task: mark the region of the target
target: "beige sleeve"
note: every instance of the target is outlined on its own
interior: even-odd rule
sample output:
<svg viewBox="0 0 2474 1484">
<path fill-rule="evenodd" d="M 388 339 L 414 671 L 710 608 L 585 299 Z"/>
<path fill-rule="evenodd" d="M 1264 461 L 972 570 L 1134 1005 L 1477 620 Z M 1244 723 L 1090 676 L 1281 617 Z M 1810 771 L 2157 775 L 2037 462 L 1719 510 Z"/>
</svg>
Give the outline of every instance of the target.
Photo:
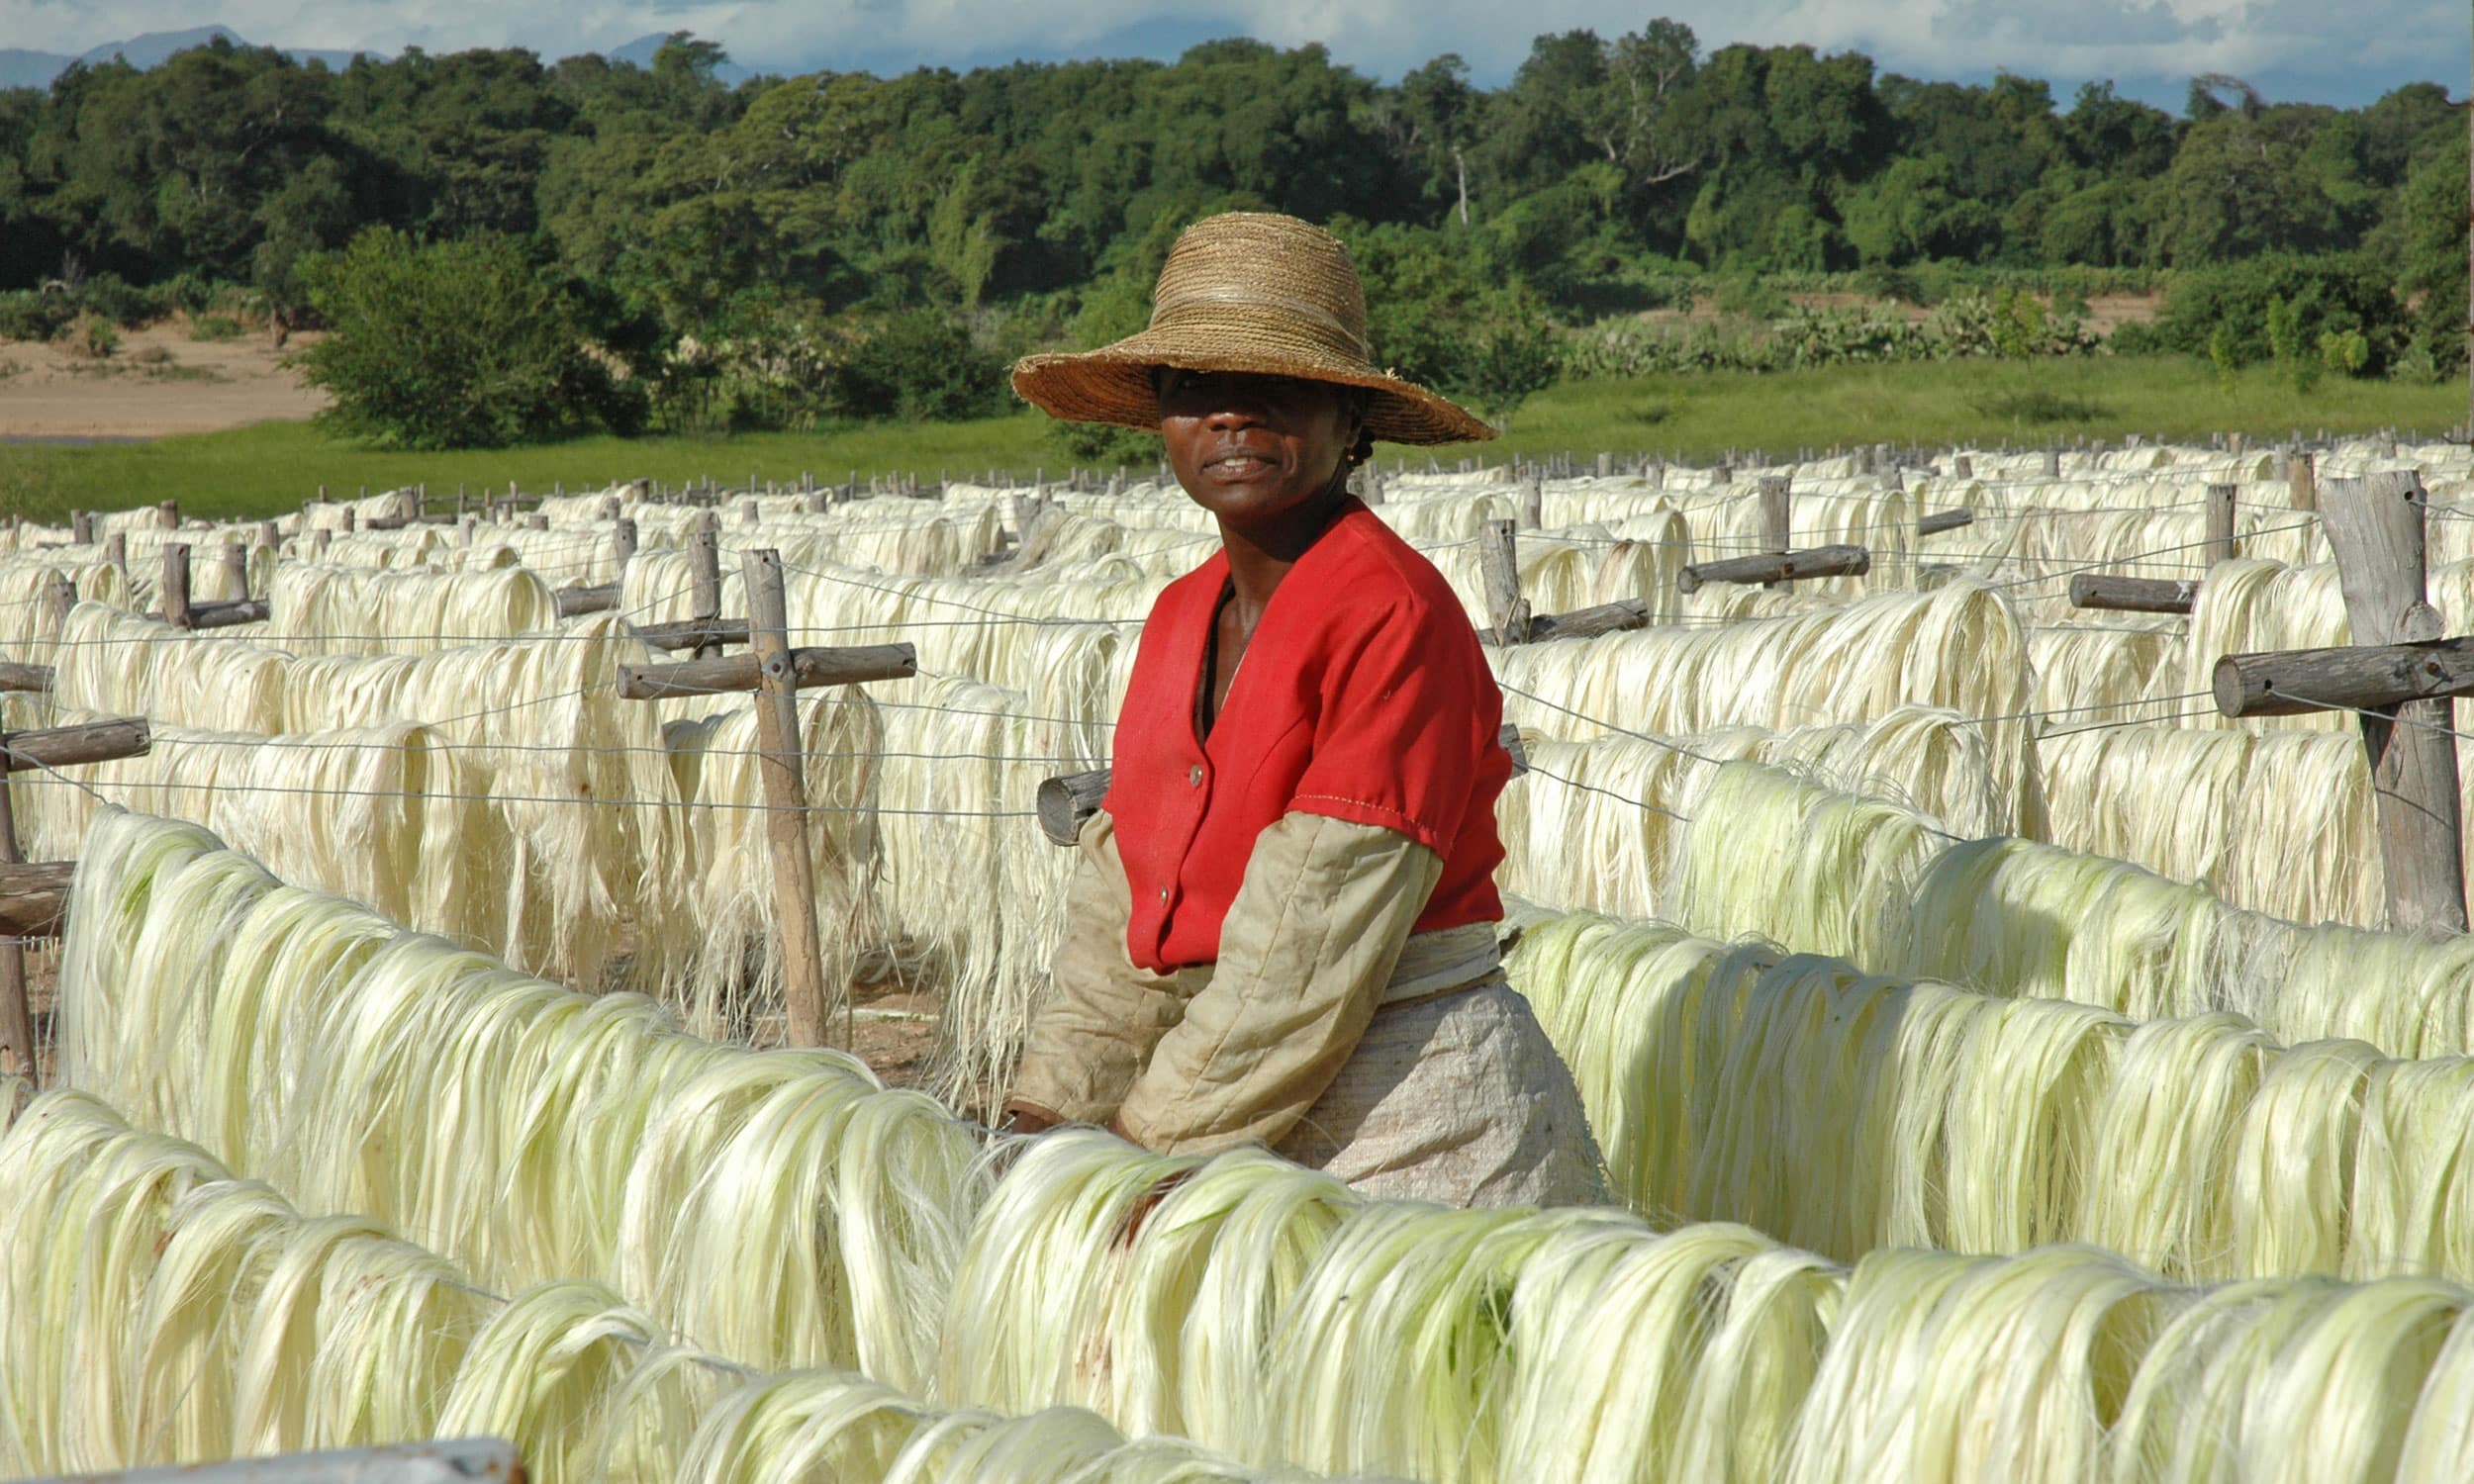
<svg viewBox="0 0 2474 1484">
<path fill-rule="evenodd" d="M 1052 962 L 1052 990 L 1032 1019 L 1023 1056 L 1005 1105 L 1022 1107 L 1058 1123 L 1108 1121 L 1160 1039 L 1183 1014 L 1185 994 L 1177 977 L 1153 974 L 1132 964 L 1125 949 L 1131 894 L 1108 815 L 1103 809 L 1086 822 L 1077 842 L 1078 861 L 1068 894 L 1066 932 Z"/>
<path fill-rule="evenodd" d="M 1116 1126 L 1128 1139 L 1161 1153 L 1208 1153 L 1250 1142 L 1276 1144 L 1337 1076 L 1380 1003 L 1411 930 L 1443 873 L 1442 858 L 1403 835 L 1379 827 L 1294 811 L 1260 834 L 1223 929 L 1218 962 L 1210 982 L 1186 1005 L 1182 1020 L 1159 1041 L 1147 1067 L 1123 1099 Z"/>
</svg>

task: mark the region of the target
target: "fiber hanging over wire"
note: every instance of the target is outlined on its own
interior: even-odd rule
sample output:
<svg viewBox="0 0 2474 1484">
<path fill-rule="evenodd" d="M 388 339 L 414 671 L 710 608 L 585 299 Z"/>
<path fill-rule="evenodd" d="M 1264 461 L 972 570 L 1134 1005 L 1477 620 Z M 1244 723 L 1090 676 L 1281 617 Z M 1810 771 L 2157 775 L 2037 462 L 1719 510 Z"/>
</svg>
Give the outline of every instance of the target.
<svg viewBox="0 0 2474 1484">
<path fill-rule="evenodd" d="M 941 1410 L 846 1371 L 768 1372 L 673 1344 L 653 1320 L 596 1282 L 560 1278 L 501 1297 L 475 1285 L 452 1264 L 362 1216 L 305 1217 L 266 1184 L 236 1179 L 196 1147 L 130 1127 L 85 1093 L 58 1090 L 34 1101 L 0 1138 L 0 1468 L 16 1474 L 202 1463 L 267 1454 L 417 1442 L 438 1437 L 499 1436 L 516 1441 L 529 1477 L 553 1483 L 824 1477 L 941 1481 L 1118 1479 L 1134 1484 L 1291 1479 L 1290 1471 L 1252 1469 L 1176 1439 L 1128 1440 L 1095 1415 L 1058 1408 L 1019 1417 Z"/>
<path fill-rule="evenodd" d="M 1865 975 L 1842 960 L 1694 937 L 1670 926 L 1578 914 L 1529 923 L 1507 968 L 1573 1070 L 1617 1194 L 1652 1219 L 1739 1221 L 1843 1261 L 1898 1245 L 2001 1254 L 2055 1242 L 2092 1242 L 2183 1281 L 2331 1272 L 2356 1278 L 2427 1273 L 2474 1281 L 2474 1195 L 2463 1172 L 2474 1159 L 2474 1058 L 2395 1061 L 2352 1041 L 2280 1046 L 2242 1018 L 2226 1013 L 2135 1023 L 2090 1005 L 1997 998 L 1927 981 Z"/>
<path fill-rule="evenodd" d="M 658 1005 L 634 995 L 585 996 L 512 972 L 490 959 L 391 925 L 348 902 L 281 885 L 201 829 L 100 809 L 84 846 L 61 958 L 59 1051 L 62 1074 L 164 1131 L 195 1139 L 238 1171 L 273 1182 L 314 1213 L 362 1213 L 423 1237 L 489 1284 L 510 1289 L 568 1275 L 608 1281 L 696 1341 L 760 1365 L 848 1365 L 904 1385 L 924 1371 L 937 1293 L 977 1188 L 980 1134 L 919 1093 L 887 1089 L 856 1060 L 835 1052 L 752 1052 L 681 1035 Z"/>
</svg>

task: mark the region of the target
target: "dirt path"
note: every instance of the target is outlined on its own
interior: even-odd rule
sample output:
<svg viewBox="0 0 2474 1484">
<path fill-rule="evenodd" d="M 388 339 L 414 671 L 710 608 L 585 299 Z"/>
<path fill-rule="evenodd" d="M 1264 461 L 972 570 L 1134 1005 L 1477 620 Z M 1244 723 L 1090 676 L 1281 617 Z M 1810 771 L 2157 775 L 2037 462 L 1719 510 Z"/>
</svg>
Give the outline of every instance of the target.
<svg viewBox="0 0 2474 1484">
<path fill-rule="evenodd" d="M 325 395 L 302 385 L 297 372 L 286 367 L 264 331 L 251 331 L 237 339 L 207 342 L 190 340 L 185 323 L 169 322 L 142 330 L 124 331 L 119 350 L 103 360 L 83 359 L 57 344 L 0 341 L 0 438 L 139 438 L 222 429 L 262 421 L 306 419 L 328 404 Z M 298 333 L 287 348 L 297 351 L 316 337 Z"/>
</svg>

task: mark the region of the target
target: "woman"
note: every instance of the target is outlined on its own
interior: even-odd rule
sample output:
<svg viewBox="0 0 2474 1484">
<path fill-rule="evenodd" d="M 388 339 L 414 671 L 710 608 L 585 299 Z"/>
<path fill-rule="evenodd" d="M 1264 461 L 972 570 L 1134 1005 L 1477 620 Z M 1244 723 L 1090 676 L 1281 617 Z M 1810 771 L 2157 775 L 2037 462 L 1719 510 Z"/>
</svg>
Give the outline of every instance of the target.
<svg viewBox="0 0 2474 1484">
<path fill-rule="evenodd" d="M 1376 438 L 1426 445 L 1492 436 L 1494 430 L 1439 396 L 1379 370 L 1365 339 L 1363 294 L 1343 244 L 1292 217 L 1232 213 L 1198 222 L 1180 237 L 1160 274 L 1149 329 L 1093 353 L 1027 357 L 1012 374 L 1021 395 L 1058 417 L 1157 428 L 1182 487 L 1218 521 L 1223 550 L 1163 593 L 1146 623 L 1117 730 L 1110 792 L 1082 833 L 1069 927 L 1006 1112 L 1018 1131 L 1093 1121 L 1159 1153 L 1205 1153 L 1256 1142 L 1374 1193 L 1469 1204 L 1572 1203 L 1597 1198 L 1597 1159 L 1570 1076 L 1498 968 L 1495 800 L 1512 768 L 1498 740 L 1501 699 L 1463 608 L 1439 573 L 1345 490 Z"/>
</svg>

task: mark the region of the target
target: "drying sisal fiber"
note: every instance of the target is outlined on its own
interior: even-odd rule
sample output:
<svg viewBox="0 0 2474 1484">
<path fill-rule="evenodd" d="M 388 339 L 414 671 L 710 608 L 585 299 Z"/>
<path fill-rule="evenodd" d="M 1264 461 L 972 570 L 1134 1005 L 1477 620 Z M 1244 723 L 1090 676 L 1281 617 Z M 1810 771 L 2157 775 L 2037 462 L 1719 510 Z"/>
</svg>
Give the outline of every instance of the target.
<svg viewBox="0 0 2474 1484">
<path fill-rule="evenodd" d="M 509 943 L 508 923 L 522 905 L 522 884 L 513 878 L 516 853 L 504 819 L 487 792 L 491 774 L 473 750 L 449 742 L 428 726 L 394 724 L 281 736 L 153 726 L 147 754 L 79 768 L 75 780 L 41 771 L 14 772 L 6 781 L 26 847 L 35 859 L 74 859 L 100 798 L 143 812 L 197 822 L 288 879 L 363 902 L 395 921 L 472 946 L 504 947 L 518 958 L 523 945 Z M 88 712 L 55 714 L 53 724 L 68 725 L 102 719 Z"/>
<path fill-rule="evenodd" d="M 771 1373 L 670 1343 L 660 1326 L 599 1283 L 555 1279 L 503 1298 L 474 1285 L 458 1268 L 362 1216 L 305 1217 L 267 1185 L 236 1179 L 194 1146 L 131 1128 L 91 1096 L 62 1090 L 38 1099 L 0 1135 L 0 1457 L 10 1474 L 215 1462 L 230 1457 L 416 1442 L 438 1437 L 498 1436 L 517 1443 L 529 1477 L 562 1484 L 692 1479 L 886 1478 L 975 1484 L 1083 1477 L 1162 1484 L 1288 1479 L 1288 1471 L 1252 1469 L 1174 1438 L 1131 1442 L 1094 1414 L 1057 1409 L 1017 1418 L 939 1410 L 852 1373 L 812 1369 Z"/>
<path fill-rule="evenodd" d="M 316 1213 L 362 1212 L 422 1238 L 492 1285 L 519 1287 L 565 1275 L 606 1279 L 698 1341 L 762 1365 L 843 1364 L 904 1384 L 924 1372 L 932 1301 L 971 1199 L 978 1135 L 921 1094 L 885 1089 L 856 1060 L 835 1052 L 750 1052 L 680 1035 L 657 1005 L 634 995 L 581 996 L 388 923 L 349 903 L 280 884 L 200 828 L 100 809 L 84 845 L 62 958 L 59 1044 L 63 1074 L 156 1128 L 195 1139 L 238 1171 L 271 1181 Z"/>
<path fill-rule="evenodd" d="M 1712 936 L 1755 937 L 1878 964 L 1901 939 L 1915 882 L 1951 836 L 1936 820 L 1901 804 L 1837 789 L 1760 763 L 1739 762 L 1722 767 L 1695 804 L 1694 824 L 1680 832 L 1662 914 Z"/>
<path fill-rule="evenodd" d="M 540 577 L 523 567 L 466 573 L 375 572 L 356 567 L 293 562 L 278 567 L 269 596 L 270 612 L 264 639 L 298 654 L 422 654 L 460 645 L 556 630 L 559 622 L 554 596 Z"/>
<path fill-rule="evenodd" d="M 2474 1060 L 2393 1061 L 2354 1041 L 2280 1047 L 2247 1021 L 2227 1013 L 2134 1023 L 2104 1010 L 2057 1001 L 1997 999 L 1944 984 L 1864 975 L 1844 961 L 1697 938 L 1669 926 L 1578 914 L 1529 923 L 1507 968 L 1575 1074 L 1615 1192 L 1654 1221 L 1738 1221 L 1844 1261 L 1898 1245 L 2000 1253 L 2057 1242 L 2093 1242 L 2181 1280 L 2337 1272 L 2355 1278 L 2430 1273 L 2474 1280 L 2474 1188 L 2461 1171 L 2474 1159 Z"/>
<path fill-rule="evenodd" d="M 2365 749 L 2348 731 L 2236 730 L 2144 724 L 2067 727 L 2038 740 L 2052 841 L 2071 850 L 2123 860 L 2180 881 L 2204 883 L 2229 904 L 2305 922 L 2332 921 L 2375 927 L 2386 920 L 2385 876 Z"/>
<path fill-rule="evenodd" d="M 1164 1160 L 1088 1132 L 1035 1140 L 997 1190 L 956 1278 L 946 1386 L 1019 1394 L 1013 1405 L 1169 1406 L 1188 1437 L 1252 1460 L 1448 1480 L 1932 1480 L 2230 1479 L 2252 1476 L 2227 1467 L 2153 1467 L 2155 1442 L 2198 1438 L 2261 1468 L 2283 1448 L 2282 1478 L 2380 1477 L 2379 1461 L 2416 1454 L 2445 1459 L 2432 1480 L 2462 1463 L 2442 1450 L 2463 1421 L 2438 1409 L 2467 1386 L 2457 1327 L 2474 1294 L 2441 1279 L 2277 1279 L 2211 1289 L 2172 1284 L 2108 1252 L 2063 1246 L 2003 1257 L 1883 1249 L 1849 1270 L 1724 1223 L 1655 1233 L 1612 1211 L 1462 1211 L 1362 1200 L 1305 1172 L 1261 1168 L 1255 1157 Z M 1125 1216 L 1164 1178 L 1180 1175 L 1128 1241 Z M 1119 1374 L 1166 1363 L 1178 1366 L 1173 1390 Z M 2261 1307 L 2287 1310 L 2288 1323 L 2252 1334 Z M 1301 1259 L 1268 1262 L 1285 1227 Z M 1255 1342 L 1227 1352 L 1234 1319 Z"/>
<path fill-rule="evenodd" d="M 694 1297 L 639 1278 L 617 1285 L 649 1319 L 598 1288 L 562 1285 L 491 1317 L 498 1377 L 539 1373 L 552 1355 L 571 1428 L 557 1457 L 587 1459 L 618 1374 L 592 1346 L 662 1323 L 742 1357 L 822 1325 L 848 1336 L 870 1371 L 934 1376 L 940 1408 L 1089 1406 L 1118 1428 L 1168 1427 L 1249 1463 L 1471 1480 L 1617 1477 L 1834 1480 L 1883 1459 L 1922 1479 L 2077 1477 L 2145 1457 L 2146 1440 L 2205 1434 L 2236 1457 L 2296 1450 L 2328 1464 L 2439 1448 L 2449 1423 L 2411 1398 L 2463 1395 L 2446 1340 L 2469 1296 L 2434 1279 L 2273 1280 L 2260 1292 L 2300 1317 L 2288 1328 L 2168 1345 L 2176 1321 L 2230 1292 L 2165 1283 L 2111 1256 L 2060 1249 L 1998 1257 L 1880 1252 L 1849 1273 L 1740 1228 L 1691 1226 L 1664 1235 L 1615 1210 L 1465 1212 L 1370 1199 L 1257 1153 L 1206 1160 L 1146 1155 L 1094 1130 L 1028 1140 L 991 1188 L 971 1158 L 980 1141 L 915 1094 L 874 1092 L 863 1072 L 820 1054 L 754 1054 L 685 1042 L 642 1000 L 583 1000 L 272 881 L 196 829 L 108 813 L 97 820 L 73 905 L 61 994 L 71 1074 L 105 1073 L 145 1105 L 278 1145 L 279 1181 L 308 1211 L 363 1210 L 431 1241 L 489 1287 L 516 1289 L 465 1249 L 526 1253 L 581 1276 L 600 1252 L 621 1273 L 694 1274 Z M 2037 1139 L 1984 1121 L 1995 1168 L 2045 1181 Z M 629 1407 L 628 1439 L 679 1438 L 689 1401 Z M 458 1366 L 454 1391 L 476 1424 L 513 1393 Z M 143 1268 L 155 1232 L 100 1249 Z M 2320 1068 L 2300 1063 L 2300 1105 L 2327 1103 Z M 107 1304 L 143 1281 L 105 1274 L 84 1288 Z M 1133 1235 L 1127 1218 L 1165 1180 L 1179 1176 Z M 2297 1417 L 2348 1423 L 2322 1438 Z M 884 1419 L 880 1396 L 849 1409 Z"/>
<path fill-rule="evenodd" d="M 2399 1058 L 2452 1056 L 2474 1052 L 2474 938 L 2428 939 L 2331 924 L 2312 927 L 2227 906 L 2201 887 L 2171 881 L 2136 866 L 2029 841 L 1999 838 L 1954 845 L 1941 853 L 1916 882 L 1901 942 L 1862 962 L 1896 972 L 1949 979 L 2004 995 L 2059 997 L 2107 1007 L 2139 1019 L 2234 1010 L 2286 1042 L 2349 1036 Z"/>
<path fill-rule="evenodd" d="M 1748 726 L 1671 738 L 1616 732 L 1570 744 L 1531 734 L 1523 738 L 1531 769 L 1510 781 L 1496 807 L 1506 858 L 1497 880 L 1505 891 L 1570 908 L 1650 916 L 1667 899 L 1675 839 L 1701 811 L 1701 797 L 1730 760 L 1766 762 L 1855 792 L 1903 802 L 1966 837 L 2013 832 L 2018 826 L 1985 755 L 1982 728 L 1954 712 L 1907 705 L 1869 722 L 1769 731 Z"/>
<path fill-rule="evenodd" d="M 663 992 L 681 1005 L 689 1027 L 699 1035 L 747 1038 L 755 1020 L 779 1014 L 784 1004 L 784 970 L 774 894 L 773 858 L 765 836 L 768 815 L 759 771 L 760 751 L 755 708 L 743 704 L 725 712 L 667 723 L 662 731 L 681 796 L 687 799 L 688 851 L 696 866 L 686 874 L 684 899 L 667 907 L 696 924 L 695 940 Z M 798 705 L 810 865 L 827 984 L 848 981 L 860 951 L 883 937 L 874 888 L 879 850 L 874 802 L 885 746 L 878 710 L 857 688 L 836 688 L 804 696 Z"/>
<path fill-rule="evenodd" d="M 1490 651 L 1511 722 L 1576 740 L 1616 718 L 1627 729 L 1674 735 L 1738 725 L 1781 727 L 1873 720 L 1904 704 L 1947 706 L 1978 719 L 2012 818 L 2035 819 L 2033 765 L 2025 718 L 2029 694 L 2026 635 L 2008 603 L 1992 591 L 1955 584 L 1929 594 L 1888 593 L 1840 606 L 1712 627 L 1655 628 L 1576 642 L 1550 642 Z"/>
</svg>

